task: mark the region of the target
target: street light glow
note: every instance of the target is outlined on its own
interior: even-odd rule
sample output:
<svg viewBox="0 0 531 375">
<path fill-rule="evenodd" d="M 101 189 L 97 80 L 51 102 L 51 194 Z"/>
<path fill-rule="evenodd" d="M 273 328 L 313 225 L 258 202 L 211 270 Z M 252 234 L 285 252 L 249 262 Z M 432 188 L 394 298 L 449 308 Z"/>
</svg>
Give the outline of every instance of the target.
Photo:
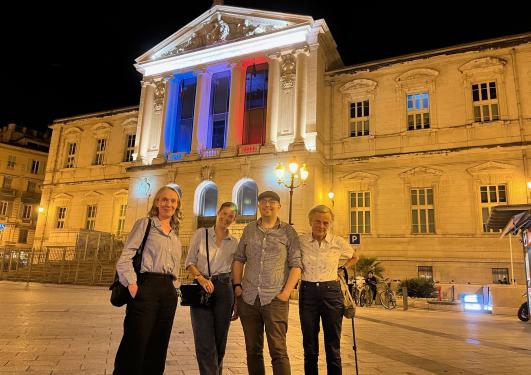
<svg viewBox="0 0 531 375">
<path fill-rule="evenodd" d="M 300 176 L 303 182 L 304 181 L 308 178 L 309 173 L 306 167 L 306 164 L 303 164 L 300 170 Z"/>
<path fill-rule="evenodd" d="M 297 173 L 298 167 L 299 167 L 297 163 L 295 162 L 290 162 L 289 165 L 289 169 L 292 174 L 293 174 Z"/>
<path fill-rule="evenodd" d="M 277 180 L 280 181 L 284 178 L 283 177 L 285 169 L 282 163 L 279 163 L 275 169 L 275 173 L 277 177 Z"/>
<path fill-rule="evenodd" d="M 43 213 L 44 212 L 44 208 L 43 207 L 39 207 L 38 210 L 39 213 Z"/>
<path fill-rule="evenodd" d="M 334 199 L 334 192 L 330 191 L 328 194 L 329 199 L 332 200 Z"/>
</svg>

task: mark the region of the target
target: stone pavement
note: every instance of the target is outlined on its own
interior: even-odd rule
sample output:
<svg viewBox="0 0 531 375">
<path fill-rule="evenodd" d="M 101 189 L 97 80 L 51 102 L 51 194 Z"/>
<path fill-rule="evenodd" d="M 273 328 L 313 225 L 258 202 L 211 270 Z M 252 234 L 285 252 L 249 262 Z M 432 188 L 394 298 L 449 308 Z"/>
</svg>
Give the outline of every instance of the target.
<svg viewBox="0 0 531 375">
<path fill-rule="evenodd" d="M 356 330 L 358 349 L 359 373 L 364 375 L 381 374 L 464 374 L 468 375 L 491 374 L 531 374 L 531 324 L 522 323 L 515 317 L 507 317 L 421 310 L 385 310 L 379 307 L 357 309 Z M 111 374 L 116 350 L 121 338 L 124 309 L 113 308 L 108 302 L 109 292 L 104 288 L 0 281 L 0 374 L 77 374 L 96 375 Z M 175 320 L 165 374 L 198 374 L 188 308 L 179 307 Z M 243 334 L 238 320 L 231 326 L 224 371 L 226 375 L 247 373 Z M 288 335 L 288 349 L 294 374 L 303 374 L 302 336 L 299 326 L 297 301 L 292 301 L 290 308 L 290 323 Z M 355 374 L 351 321 L 344 320 L 342 347 L 344 375 Z M 324 350 L 321 350 L 321 374 L 326 374 Z M 267 374 L 272 374 L 266 349 Z"/>
</svg>

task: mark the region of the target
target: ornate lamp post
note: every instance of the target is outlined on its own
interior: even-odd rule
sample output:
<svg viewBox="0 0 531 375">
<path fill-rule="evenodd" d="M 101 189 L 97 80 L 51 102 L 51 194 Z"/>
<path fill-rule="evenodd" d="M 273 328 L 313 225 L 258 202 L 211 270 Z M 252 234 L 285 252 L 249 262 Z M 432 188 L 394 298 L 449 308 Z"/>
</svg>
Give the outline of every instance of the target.
<svg viewBox="0 0 531 375">
<path fill-rule="evenodd" d="M 282 185 L 290 190 L 289 213 L 289 224 L 293 226 L 292 219 L 292 202 L 293 190 L 299 187 L 304 186 L 309 174 L 305 163 L 299 169 L 299 165 L 295 162 L 290 162 L 288 166 L 290 174 L 288 177 L 288 182 L 285 182 L 284 177 L 285 169 L 283 164 L 279 163 L 275 169 L 278 184 Z"/>
</svg>

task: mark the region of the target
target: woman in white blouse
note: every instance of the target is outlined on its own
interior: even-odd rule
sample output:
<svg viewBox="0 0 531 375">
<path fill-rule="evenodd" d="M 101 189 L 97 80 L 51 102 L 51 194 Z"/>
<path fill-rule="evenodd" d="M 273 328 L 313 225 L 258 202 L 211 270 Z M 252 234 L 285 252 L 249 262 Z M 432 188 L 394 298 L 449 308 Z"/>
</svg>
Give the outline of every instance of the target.
<svg viewBox="0 0 531 375">
<path fill-rule="evenodd" d="M 336 375 L 342 373 L 340 350 L 340 343 L 343 313 L 343 297 L 338 277 L 338 268 L 347 269 L 356 263 L 357 256 L 344 238 L 334 235 L 330 232 L 334 217 L 332 210 L 328 206 L 320 205 L 313 208 L 309 213 L 309 222 L 312 230 L 310 234 L 301 235 L 300 238 L 303 268 L 299 299 L 299 313 L 303 337 L 305 375 L 318 375 L 319 338 L 320 320 L 322 320 L 327 366 L 327 373 Z M 339 267 L 340 258 L 349 259 Z"/>
<path fill-rule="evenodd" d="M 237 206 L 231 202 L 225 202 L 220 207 L 218 211 L 215 225 L 210 228 L 202 228 L 197 230 L 192 238 L 185 264 L 187 269 L 194 278 L 205 290 L 213 295 L 213 304 L 209 307 L 194 307 L 190 308 L 196 355 L 201 375 L 221 375 L 223 361 L 231 318 L 234 299 L 231 276 L 231 268 L 233 257 L 238 245 L 237 239 L 230 234 L 228 228 L 235 221 L 237 214 Z M 210 265 L 210 278 L 207 260 L 207 237 Z"/>
</svg>

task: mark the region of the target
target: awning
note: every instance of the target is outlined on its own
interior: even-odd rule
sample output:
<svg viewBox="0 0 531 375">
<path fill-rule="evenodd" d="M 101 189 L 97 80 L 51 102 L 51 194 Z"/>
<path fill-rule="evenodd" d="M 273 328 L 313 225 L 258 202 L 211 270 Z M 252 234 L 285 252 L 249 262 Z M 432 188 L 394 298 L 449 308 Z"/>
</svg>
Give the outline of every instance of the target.
<svg viewBox="0 0 531 375">
<path fill-rule="evenodd" d="M 502 237 L 511 232 L 515 234 L 521 229 L 525 229 L 531 226 L 531 205 L 527 204 L 520 205 L 503 205 L 492 207 L 487 226 L 489 228 L 498 231 L 503 229 Z"/>
</svg>

